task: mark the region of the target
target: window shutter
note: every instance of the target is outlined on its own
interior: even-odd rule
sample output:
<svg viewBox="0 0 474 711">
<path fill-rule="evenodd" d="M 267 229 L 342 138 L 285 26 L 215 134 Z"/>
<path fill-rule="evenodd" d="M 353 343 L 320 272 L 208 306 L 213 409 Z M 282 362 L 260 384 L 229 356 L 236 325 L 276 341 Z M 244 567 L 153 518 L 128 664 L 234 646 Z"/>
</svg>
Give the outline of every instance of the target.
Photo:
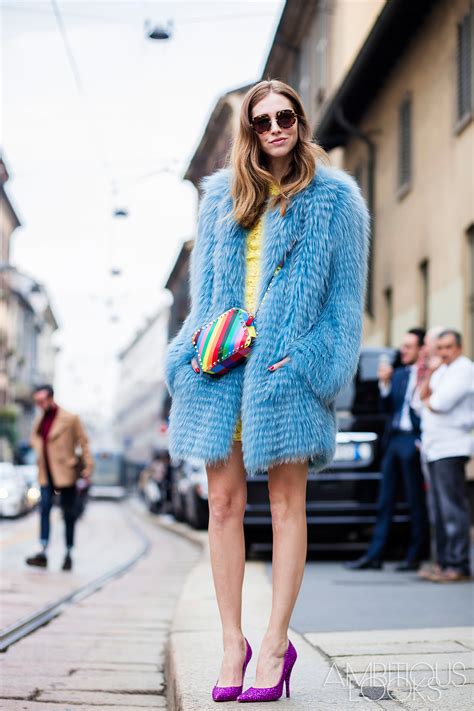
<svg viewBox="0 0 474 711">
<path fill-rule="evenodd" d="M 398 183 L 400 188 L 410 183 L 411 175 L 411 144 L 412 140 L 411 133 L 411 100 L 408 96 L 401 104 L 399 108 L 399 132 Z"/>
<path fill-rule="evenodd" d="M 472 110 L 472 12 L 470 12 L 458 23 L 457 30 L 457 116 L 459 120 L 470 114 Z"/>
</svg>

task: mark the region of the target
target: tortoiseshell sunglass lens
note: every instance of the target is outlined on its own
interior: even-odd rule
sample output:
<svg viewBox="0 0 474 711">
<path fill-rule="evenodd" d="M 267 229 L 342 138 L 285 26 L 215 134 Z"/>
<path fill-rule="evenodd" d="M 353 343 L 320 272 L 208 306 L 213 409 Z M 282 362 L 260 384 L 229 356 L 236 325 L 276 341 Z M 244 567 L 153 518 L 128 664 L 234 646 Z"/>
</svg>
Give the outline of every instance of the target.
<svg viewBox="0 0 474 711">
<path fill-rule="evenodd" d="M 276 113 L 276 121 L 280 128 L 286 129 L 291 128 L 294 124 L 296 120 L 296 114 L 291 109 L 283 110 Z"/>
<path fill-rule="evenodd" d="M 254 118 L 251 123 L 254 130 L 259 134 L 263 134 L 271 129 L 271 118 L 267 115 L 262 115 Z"/>
</svg>

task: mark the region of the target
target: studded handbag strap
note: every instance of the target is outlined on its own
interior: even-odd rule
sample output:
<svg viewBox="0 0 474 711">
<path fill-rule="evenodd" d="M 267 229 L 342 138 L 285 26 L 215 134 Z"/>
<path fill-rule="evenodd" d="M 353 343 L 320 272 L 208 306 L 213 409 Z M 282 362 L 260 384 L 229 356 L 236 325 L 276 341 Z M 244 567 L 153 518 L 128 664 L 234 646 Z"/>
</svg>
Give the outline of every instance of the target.
<svg viewBox="0 0 474 711">
<path fill-rule="evenodd" d="M 261 301 L 254 313 L 255 318 L 266 297 L 270 289 L 274 282 L 275 278 L 282 268 L 285 262 L 293 247 L 297 240 L 295 239 L 291 244 L 285 254 L 283 258 L 278 265 L 275 270 L 265 291 Z"/>
</svg>

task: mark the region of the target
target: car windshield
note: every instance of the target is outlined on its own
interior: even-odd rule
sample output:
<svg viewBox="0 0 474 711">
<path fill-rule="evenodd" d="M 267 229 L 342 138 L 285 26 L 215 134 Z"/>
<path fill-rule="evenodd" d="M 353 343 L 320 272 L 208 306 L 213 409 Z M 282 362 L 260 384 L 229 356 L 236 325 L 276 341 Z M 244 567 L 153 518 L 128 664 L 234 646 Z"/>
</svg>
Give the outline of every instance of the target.
<svg viewBox="0 0 474 711">
<path fill-rule="evenodd" d="M 357 373 L 355 377 L 339 394 L 336 399 L 336 410 L 357 411 L 373 410 L 377 403 L 378 399 L 378 382 L 377 373 L 379 364 L 381 357 L 387 358 L 389 362 L 393 363 L 395 356 L 395 350 L 391 348 L 370 348 L 368 347 L 361 350 Z"/>
</svg>

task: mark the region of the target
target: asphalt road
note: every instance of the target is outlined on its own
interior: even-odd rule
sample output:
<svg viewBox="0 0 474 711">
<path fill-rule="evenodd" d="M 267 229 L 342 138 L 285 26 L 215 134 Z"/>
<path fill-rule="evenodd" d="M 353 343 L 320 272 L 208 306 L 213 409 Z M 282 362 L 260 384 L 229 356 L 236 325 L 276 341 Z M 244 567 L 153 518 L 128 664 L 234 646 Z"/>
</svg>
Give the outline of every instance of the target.
<svg viewBox="0 0 474 711">
<path fill-rule="evenodd" d="M 307 564 L 299 597 L 290 623 L 291 627 L 300 633 L 317 632 L 466 626 L 474 624 L 474 583 L 470 581 L 453 584 L 437 584 L 421 580 L 413 573 L 394 572 L 395 563 L 386 563 L 384 569 L 377 571 L 366 570 L 350 571 L 343 568 L 342 563 L 310 560 Z M 267 562 L 267 573 L 271 579 L 271 564 Z"/>
</svg>

